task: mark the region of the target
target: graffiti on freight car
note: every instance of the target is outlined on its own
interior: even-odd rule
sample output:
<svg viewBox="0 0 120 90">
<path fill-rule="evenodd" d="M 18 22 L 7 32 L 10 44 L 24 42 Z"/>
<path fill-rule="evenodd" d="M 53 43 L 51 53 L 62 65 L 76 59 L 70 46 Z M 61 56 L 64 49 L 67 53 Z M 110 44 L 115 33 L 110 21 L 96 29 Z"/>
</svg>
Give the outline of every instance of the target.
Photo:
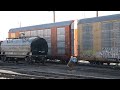
<svg viewBox="0 0 120 90">
<path fill-rule="evenodd" d="M 120 48 L 102 48 L 102 50 L 101 51 L 96 53 L 97 58 L 98 57 L 107 58 L 115 58 L 120 59 Z"/>
<path fill-rule="evenodd" d="M 94 56 L 96 52 L 93 50 L 86 50 L 80 53 L 82 54 L 79 56 L 84 57 L 93 57 Z"/>
</svg>

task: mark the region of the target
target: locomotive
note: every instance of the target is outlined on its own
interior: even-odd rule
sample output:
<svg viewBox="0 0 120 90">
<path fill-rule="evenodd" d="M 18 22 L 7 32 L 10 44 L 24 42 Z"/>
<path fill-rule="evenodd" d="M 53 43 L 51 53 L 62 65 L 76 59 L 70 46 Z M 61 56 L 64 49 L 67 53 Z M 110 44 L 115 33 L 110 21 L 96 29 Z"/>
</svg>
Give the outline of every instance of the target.
<svg viewBox="0 0 120 90">
<path fill-rule="evenodd" d="M 25 61 L 30 63 L 33 62 L 42 62 L 44 64 L 46 60 L 46 56 L 48 51 L 48 45 L 45 39 L 38 37 L 19 37 L 21 38 L 17 38 L 11 39 L 9 38 L 2 42 L 1 43 L 0 50 L 1 48 L 1 60 L 4 61 L 12 61 L 10 60 L 18 62 L 20 60 L 25 60 Z"/>
</svg>

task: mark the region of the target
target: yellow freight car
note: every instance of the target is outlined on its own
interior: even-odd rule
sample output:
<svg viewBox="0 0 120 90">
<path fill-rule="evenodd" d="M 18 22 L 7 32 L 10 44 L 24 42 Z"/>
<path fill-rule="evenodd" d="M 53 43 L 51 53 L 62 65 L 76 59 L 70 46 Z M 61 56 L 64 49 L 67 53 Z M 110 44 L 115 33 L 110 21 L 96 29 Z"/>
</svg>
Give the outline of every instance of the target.
<svg viewBox="0 0 120 90">
<path fill-rule="evenodd" d="M 118 63 L 120 60 L 120 14 L 118 14 L 114 15 L 105 16 L 90 18 L 82 19 L 78 21 L 78 49 L 79 53 L 78 56 L 83 60 L 87 60 L 91 63 L 98 64 L 108 63 L 109 64 L 112 62 Z"/>
</svg>

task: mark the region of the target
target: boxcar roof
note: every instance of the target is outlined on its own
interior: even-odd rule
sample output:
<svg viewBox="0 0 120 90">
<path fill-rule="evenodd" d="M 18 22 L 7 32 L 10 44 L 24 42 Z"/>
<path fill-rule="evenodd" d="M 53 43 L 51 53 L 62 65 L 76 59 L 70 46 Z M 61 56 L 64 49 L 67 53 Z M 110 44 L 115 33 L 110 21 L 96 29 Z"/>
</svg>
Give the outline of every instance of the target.
<svg viewBox="0 0 120 90">
<path fill-rule="evenodd" d="M 54 27 L 60 27 L 69 25 L 74 21 L 72 20 L 68 21 L 65 21 L 53 23 L 45 24 L 37 25 L 24 27 L 18 28 L 13 28 L 8 31 L 10 32 L 22 31 L 26 31 L 36 29 L 42 29 Z"/>
<path fill-rule="evenodd" d="M 78 20 L 78 24 L 90 23 L 97 22 L 105 21 L 112 20 L 118 20 L 119 19 L 120 21 L 120 14 L 117 14 L 113 15 L 103 16 L 90 18 L 82 19 Z"/>
</svg>

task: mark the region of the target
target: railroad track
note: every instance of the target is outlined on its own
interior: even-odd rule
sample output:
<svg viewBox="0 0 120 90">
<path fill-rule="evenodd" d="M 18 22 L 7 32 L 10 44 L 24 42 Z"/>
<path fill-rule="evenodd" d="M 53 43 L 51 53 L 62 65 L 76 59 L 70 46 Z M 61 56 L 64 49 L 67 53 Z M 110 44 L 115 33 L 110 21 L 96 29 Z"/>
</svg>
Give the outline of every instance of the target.
<svg viewBox="0 0 120 90">
<path fill-rule="evenodd" d="M 107 66 L 109 65 L 92 65 L 89 63 L 79 63 L 75 66 L 86 66 L 98 68 L 102 68 L 115 69 L 113 70 L 117 69 L 115 70 L 120 70 L 120 66 L 112 65 Z M 64 62 L 64 64 L 60 62 L 49 61 L 45 62 L 48 64 L 59 65 L 66 65 Z M 2 63 L 8 65 L 12 64 L 10 65 L 20 64 L 31 65 L 27 63 L 21 62 L 23 63 L 16 63 L 12 62 L 8 63 L 9 62 L 4 62 Z M 34 64 L 30 64 L 32 65 L 43 65 L 40 63 L 32 63 Z M 46 64 L 45 63 L 45 65 L 46 65 Z"/>
<path fill-rule="evenodd" d="M 29 74 L 14 73 L 9 73 L 1 72 L 0 70 L 0 77 L 3 77 L 9 79 L 110 79 L 108 78 L 98 77 L 90 76 L 78 75 L 68 74 L 62 73 L 58 73 L 50 72 L 52 73 L 44 72 L 39 72 L 39 75 Z"/>
<path fill-rule="evenodd" d="M 108 68 L 102 67 L 102 69 L 100 65 L 100 67 L 95 66 L 91 67 L 91 65 L 88 65 L 80 64 L 75 68 L 75 72 L 71 73 L 66 66 L 67 65 L 63 65 L 51 64 L 50 63 L 45 65 L 39 64 L 28 65 L 24 64 L 19 64 L 9 63 L 5 64 L 5 63 L 0 65 L 1 69 L 7 70 L 11 70 L 16 72 L 19 72 L 19 74 L 17 73 L 17 74 L 1 72 L 0 70 L 0 77 L 3 77 L 17 79 L 113 79 L 120 78 L 119 76 L 120 74 L 119 70 L 116 70 Z"/>
</svg>

